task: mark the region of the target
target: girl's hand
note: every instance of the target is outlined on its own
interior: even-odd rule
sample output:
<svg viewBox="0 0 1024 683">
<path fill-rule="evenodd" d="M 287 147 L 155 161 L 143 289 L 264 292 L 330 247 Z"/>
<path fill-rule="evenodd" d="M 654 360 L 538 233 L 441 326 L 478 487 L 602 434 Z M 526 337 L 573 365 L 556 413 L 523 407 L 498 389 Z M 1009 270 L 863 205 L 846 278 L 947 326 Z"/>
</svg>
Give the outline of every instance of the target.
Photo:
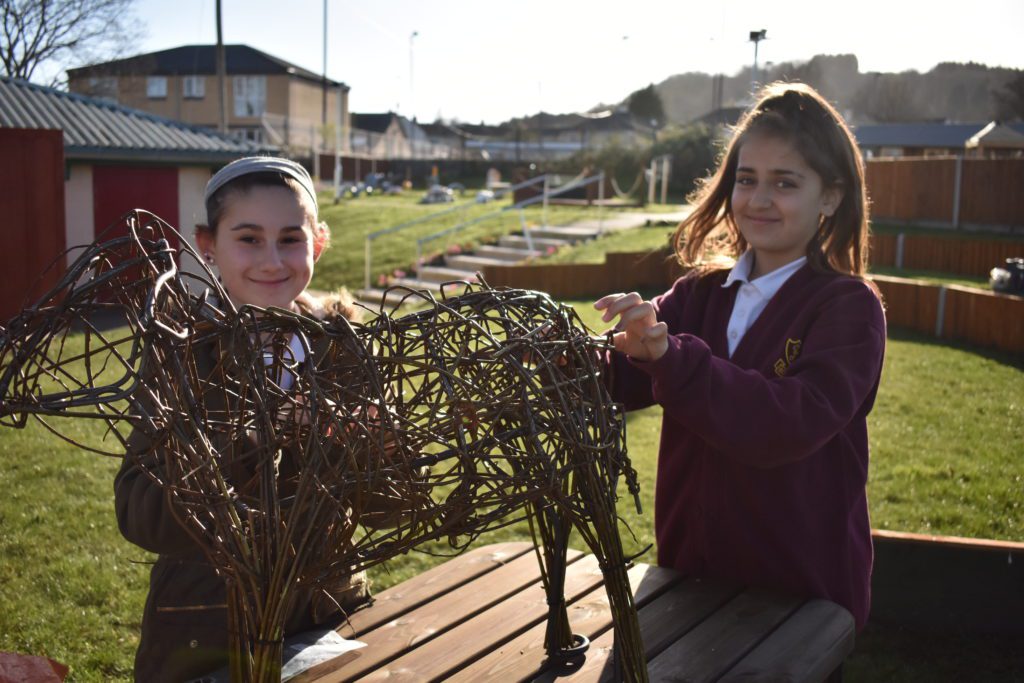
<svg viewBox="0 0 1024 683">
<path fill-rule="evenodd" d="M 648 301 L 644 301 L 637 292 L 627 294 L 613 294 L 603 297 L 594 304 L 595 309 L 603 311 L 602 321 L 608 323 L 619 317 L 613 339 L 616 350 L 639 360 L 656 361 L 668 350 L 668 334 L 667 325 L 663 322 L 658 322 L 653 305 Z"/>
</svg>

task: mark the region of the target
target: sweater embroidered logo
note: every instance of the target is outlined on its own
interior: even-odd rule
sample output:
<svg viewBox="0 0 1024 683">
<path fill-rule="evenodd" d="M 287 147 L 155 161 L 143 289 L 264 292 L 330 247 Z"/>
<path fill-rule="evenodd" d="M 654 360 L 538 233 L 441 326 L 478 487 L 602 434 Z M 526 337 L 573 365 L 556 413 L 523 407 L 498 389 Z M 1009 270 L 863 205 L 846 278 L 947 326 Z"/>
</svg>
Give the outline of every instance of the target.
<svg viewBox="0 0 1024 683">
<path fill-rule="evenodd" d="M 775 374 L 780 377 L 784 377 L 790 364 L 796 360 L 800 352 L 802 344 L 802 340 L 796 339 L 787 339 L 785 349 L 784 357 L 780 358 L 775 362 L 774 367 Z"/>
</svg>

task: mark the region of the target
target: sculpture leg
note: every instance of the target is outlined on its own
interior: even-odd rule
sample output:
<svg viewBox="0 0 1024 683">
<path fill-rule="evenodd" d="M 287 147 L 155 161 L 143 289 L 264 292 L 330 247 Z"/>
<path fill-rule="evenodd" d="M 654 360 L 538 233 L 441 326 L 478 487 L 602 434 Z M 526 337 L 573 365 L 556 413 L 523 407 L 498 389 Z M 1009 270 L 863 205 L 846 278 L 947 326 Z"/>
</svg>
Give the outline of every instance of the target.
<svg viewBox="0 0 1024 683">
<path fill-rule="evenodd" d="M 590 641 L 583 636 L 573 634 L 569 624 L 564 589 L 567 564 L 568 537 L 571 529 L 571 522 L 553 506 L 534 507 L 534 515 L 541 543 L 540 554 L 540 570 L 549 608 L 545 640 L 545 647 L 549 658 L 561 665 L 582 655 Z"/>
<path fill-rule="evenodd" d="M 614 642 L 613 655 L 615 670 L 615 679 L 632 683 L 646 683 L 648 679 L 645 651 L 627 569 L 627 564 L 620 537 L 617 531 L 617 519 L 614 506 L 614 497 L 610 496 L 607 489 L 599 485 L 600 478 L 591 470 L 588 476 L 580 476 L 578 480 L 582 490 L 582 499 L 588 502 L 590 523 L 581 525 L 578 530 L 598 560 L 603 576 L 614 628 Z"/>
</svg>

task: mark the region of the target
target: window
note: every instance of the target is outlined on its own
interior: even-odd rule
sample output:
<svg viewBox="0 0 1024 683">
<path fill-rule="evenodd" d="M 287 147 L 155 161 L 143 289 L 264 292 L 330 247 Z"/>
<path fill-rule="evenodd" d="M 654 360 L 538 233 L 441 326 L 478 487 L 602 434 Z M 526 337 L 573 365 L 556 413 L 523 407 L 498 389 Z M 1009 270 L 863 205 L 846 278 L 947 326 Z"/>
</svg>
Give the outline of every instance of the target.
<svg viewBox="0 0 1024 683">
<path fill-rule="evenodd" d="M 201 76 L 184 76 L 182 80 L 182 94 L 185 99 L 203 99 L 205 95 L 205 77 Z"/>
<path fill-rule="evenodd" d="M 233 81 L 234 105 L 234 115 L 238 117 L 259 117 L 265 112 L 266 90 L 266 76 L 234 76 Z"/>
<path fill-rule="evenodd" d="M 167 78 L 162 76 L 149 76 L 146 81 L 146 87 L 147 97 L 151 99 L 167 98 Z"/>
<path fill-rule="evenodd" d="M 85 93 L 90 96 L 108 102 L 117 103 L 118 89 L 118 82 L 116 78 L 112 77 L 89 77 L 87 83 Z"/>
</svg>

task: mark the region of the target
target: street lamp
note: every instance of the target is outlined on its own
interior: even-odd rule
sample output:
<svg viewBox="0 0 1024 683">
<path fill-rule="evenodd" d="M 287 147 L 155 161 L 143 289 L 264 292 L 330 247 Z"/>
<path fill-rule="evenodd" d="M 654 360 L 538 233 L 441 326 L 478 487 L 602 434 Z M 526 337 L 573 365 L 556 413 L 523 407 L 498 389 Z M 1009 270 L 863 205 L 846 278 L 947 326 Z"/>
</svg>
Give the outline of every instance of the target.
<svg viewBox="0 0 1024 683">
<path fill-rule="evenodd" d="M 749 31 L 749 40 L 754 43 L 754 58 L 751 82 L 751 89 L 752 95 L 755 91 L 756 93 L 758 73 L 758 45 L 760 41 L 766 39 L 766 29 L 762 29 L 758 31 Z"/>
<path fill-rule="evenodd" d="M 409 73 L 410 95 L 410 115 L 413 120 L 415 120 L 415 100 L 414 77 L 414 40 L 418 35 L 418 31 L 414 31 L 410 34 L 409 41 Z"/>
</svg>

